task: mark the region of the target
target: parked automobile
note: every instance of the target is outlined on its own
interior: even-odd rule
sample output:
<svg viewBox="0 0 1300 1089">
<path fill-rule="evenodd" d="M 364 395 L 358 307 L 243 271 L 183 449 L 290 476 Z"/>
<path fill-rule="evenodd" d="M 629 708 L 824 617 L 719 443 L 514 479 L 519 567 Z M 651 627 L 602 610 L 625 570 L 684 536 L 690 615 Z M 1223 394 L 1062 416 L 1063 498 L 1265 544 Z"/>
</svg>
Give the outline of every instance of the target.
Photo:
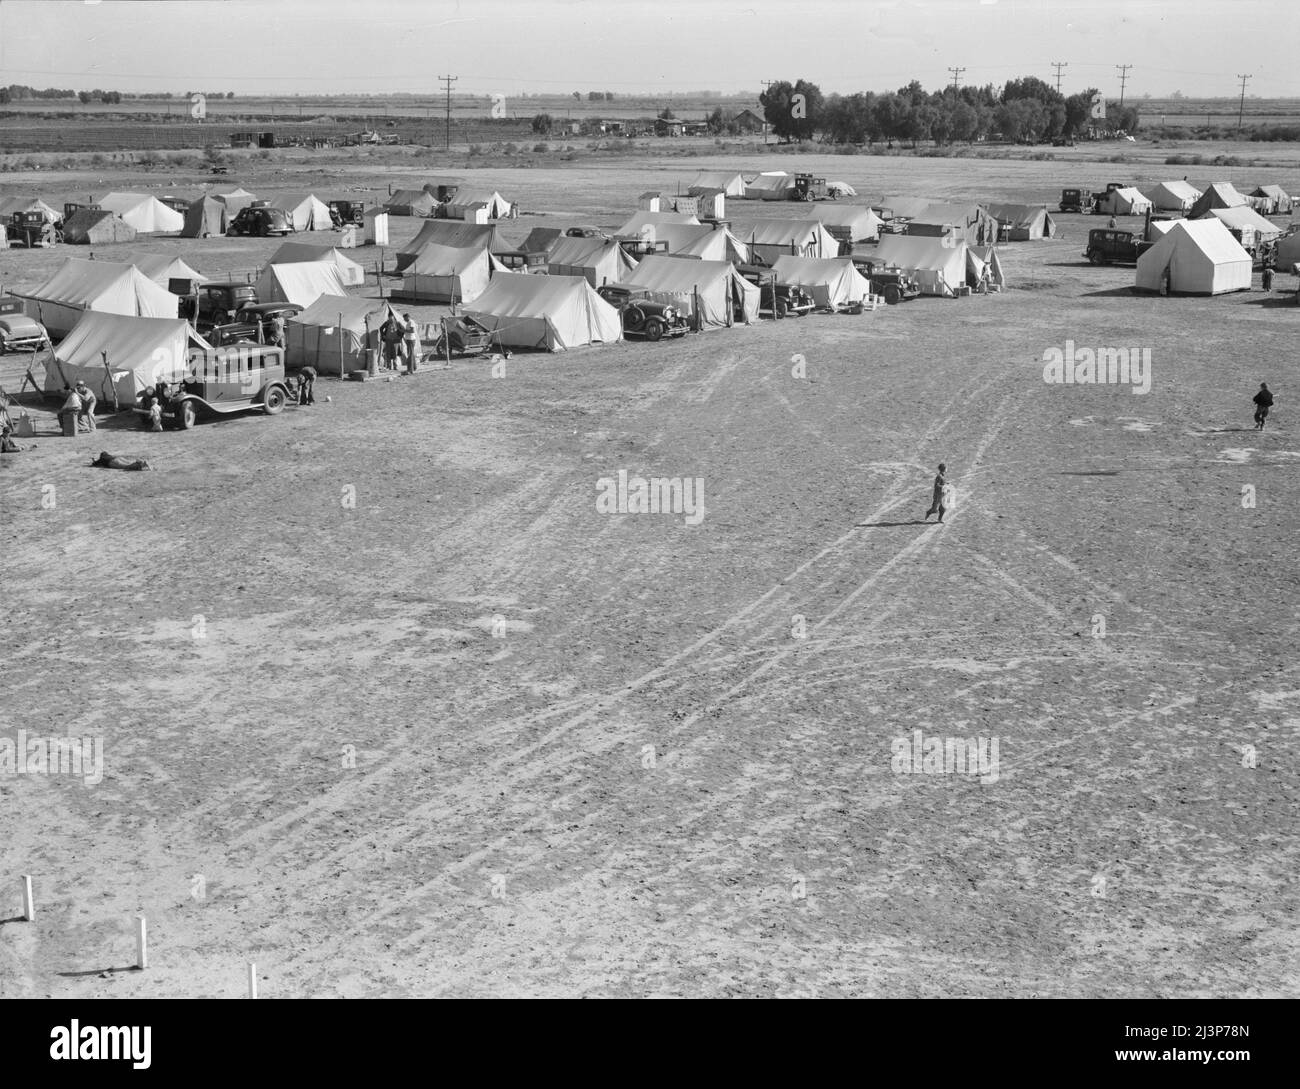
<svg viewBox="0 0 1300 1089">
<path fill-rule="evenodd" d="M 44 326 L 21 311 L 0 314 L 0 353 L 24 351 L 38 351 L 51 347 L 50 339 Z"/>
<path fill-rule="evenodd" d="M 163 417 L 181 431 L 193 427 L 199 417 L 205 414 L 228 414 L 253 411 L 274 415 L 283 411 L 289 396 L 285 370 L 283 349 L 251 344 L 191 353 L 186 373 L 180 382 L 165 383 L 166 400 L 163 406 Z M 140 402 L 132 408 L 138 414 L 148 416 L 148 404 L 155 392 L 152 388 L 142 393 Z"/>
<path fill-rule="evenodd" d="M 602 298 L 620 312 L 625 336 L 657 341 L 665 337 L 675 337 L 685 335 L 690 330 L 687 319 L 676 306 L 652 300 L 644 289 L 614 284 L 606 284 L 596 289 Z"/>
<path fill-rule="evenodd" d="M 297 304 L 278 302 L 245 305 L 238 310 L 230 321 L 212 326 L 202 334 L 207 341 L 215 347 L 241 342 L 264 343 L 269 335 L 271 322 L 277 316 L 287 318 L 302 312 L 304 308 Z"/>
<path fill-rule="evenodd" d="M 1090 214 L 1094 206 L 1094 198 L 1089 190 L 1079 187 L 1063 188 L 1058 208 L 1063 213 L 1071 213 Z"/>
<path fill-rule="evenodd" d="M 336 226 L 345 225 L 351 225 L 364 226 L 364 219 L 365 205 L 361 202 L 339 199 L 341 200 L 331 200 L 328 205 L 331 212 L 331 217 Z"/>
<path fill-rule="evenodd" d="M 242 281 L 214 282 L 203 283 L 198 286 L 196 310 L 192 296 L 180 303 L 180 316 L 192 317 L 201 334 L 205 329 L 234 321 L 236 313 L 244 307 L 258 303 L 256 285 Z"/>
<path fill-rule="evenodd" d="M 901 302 L 921 295 L 921 285 L 914 277 L 904 270 L 869 257 L 855 255 L 852 257 L 856 270 L 871 282 L 873 292 L 884 297 L 887 305 L 896 305 Z"/>
<path fill-rule="evenodd" d="M 492 331 L 472 317 L 462 315 L 457 317 L 447 319 L 444 327 L 445 333 L 441 332 L 434 340 L 429 350 L 435 355 L 446 355 L 449 341 L 451 353 L 462 356 L 478 354 L 491 349 Z"/>
<path fill-rule="evenodd" d="M 256 236 L 265 237 L 273 235 L 284 236 L 294 232 L 294 227 L 286 211 L 261 204 L 254 204 L 241 209 L 230 223 L 226 232 L 228 236 Z"/>
<path fill-rule="evenodd" d="M 5 224 L 0 224 L 0 228 L 5 231 L 9 244 L 31 248 L 52 246 L 63 241 L 63 235 L 59 225 L 48 222 L 41 211 L 23 211 L 13 213 Z"/>
<path fill-rule="evenodd" d="M 1138 234 L 1132 231 L 1110 228 L 1095 228 L 1089 231 L 1088 243 L 1084 255 L 1092 264 L 1135 263 L 1138 258 L 1151 244 L 1142 240 Z"/>
</svg>

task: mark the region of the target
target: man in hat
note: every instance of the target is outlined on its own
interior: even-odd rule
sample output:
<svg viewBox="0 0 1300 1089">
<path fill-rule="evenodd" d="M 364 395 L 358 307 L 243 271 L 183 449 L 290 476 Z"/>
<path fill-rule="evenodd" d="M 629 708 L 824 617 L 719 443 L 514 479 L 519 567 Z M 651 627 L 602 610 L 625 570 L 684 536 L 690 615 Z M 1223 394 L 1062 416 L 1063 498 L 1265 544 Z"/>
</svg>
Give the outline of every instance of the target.
<svg viewBox="0 0 1300 1089">
<path fill-rule="evenodd" d="M 78 417 L 78 424 L 85 423 L 87 431 L 94 432 L 96 428 L 95 411 L 97 400 L 94 394 L 84 381 L 80 380 L 76 383 L 74 391 L 80 401 L 81 407 Z"/>
</svg>

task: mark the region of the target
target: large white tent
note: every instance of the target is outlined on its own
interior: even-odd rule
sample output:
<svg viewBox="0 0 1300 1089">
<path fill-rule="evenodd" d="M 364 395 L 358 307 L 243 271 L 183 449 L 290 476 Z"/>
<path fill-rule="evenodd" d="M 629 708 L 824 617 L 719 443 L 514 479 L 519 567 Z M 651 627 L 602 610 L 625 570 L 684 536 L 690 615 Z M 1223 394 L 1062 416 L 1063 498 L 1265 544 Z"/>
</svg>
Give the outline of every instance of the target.
<svg viewBox="0 0 1300 1089">
<path fill-rule="evenodd" d="M 1194 219 L 1202 218 L 1215 208 L 1229 208 L 1249 205 L 1250 201 L 1229 182 L 1217 182 L 1208 186 L 1196 200 L 1188 212 L 1188 217 Z"/>
<path fill-rule="evenodd" d="M 85 311 L 160 318 L 178 318 L 178 298 L 156 283 L 134 266 L 115 262 L 69 258 L 46 283 L 29 292 L 13 292 L 24 299 L 24 310 L 44 325 L 53 337 L 64 336 L 76 325 Z"/>
<path fill-rule="evenodd" d="M 168 288 L 172 279 L 190 280 L 199 283 L 205 282 L 208 278 L 178 257 L 155 254 L 144 254 L 131 258 L 131 263 L 155 283 L 164 288 Z"/>
<path fill-rule="evenodd" d="M 494 272 L 506 270 L 491 256 L 485 240 L 475 246 L 460 248 L 431 243 L 424 245 L 413 262 L 404 269 L 402 285 L 394 296 L 422 303 L 473 302 L 485 291 Z"/>
<path fill-rule="evenodd" d="M 600 238 L 563 237 L 556 240 L 547 255 L 547 270 L 550 275 L 584 276 L 592 286 L 598 287 L 607 282 L 613 283 L 620 282 L 636 265 L 618 242 Z"/>
<path fill-rule="evenodd" d="M 402 271 L 412 263 L 424 245 L 431 243 L 454 248 L 473 248 L 485 240 L 491 253 L 509 252 L 515 248 L 502 238 L 495 225 L 479 225 L 458 221 L 430 220 L 423 223 L 417 235 L 397 253 L 396 262 L 397 271 Z"/>
<path fill-rule="evenodd" d="M 650 292 L 652 297 L 660 301 L 670 302 L 687 315 L 695 313 L 695 298 L 699 299 L 699 316 L 702 327 L 726 327 L 736 322 L 751 323 L 757 319 L 760 295 L 759 289 L 739 275 L 734 265 L 726 261 L 708 261 L 678 256 L 652 255 L 644 258 L 624 283 Z M 737 306 L 743 315 L 738 319 L 734 316 Z"/>
<path fill-rule="evenodd" d="M 810 258 L 787 255 L 779 257 L 772 268 L 778 283 L 797 285 L 807 291 L 819 308 L 836 309 L 863 300 L 871 294 L 871 283 L 860 274 L 850 258 Z"/>
<path fill-rule="evenodd" d="M 1276 266 L 1278 270 L 1289 273 L 1294 265 L 1300 262 L 1300 231 L 1282 237 L 1278 242 L 1276 252 Z"/>
<path fill-rule="evenodd" d="M 1294 203 L 1293 198 L 1277 184 L 1268 184 L 1259 186 L 1251 192 L 1250 197 L 1260 200 L 1262 214 L 1271 215 L 1282 215 L 1289 214 L 1293 211 Z"/>
<path fill-rule="evenodd" d="M 955 289 L 966 282 L 967 268 L 966 243 L 958 238 L 954 246 L 945 237 L 886 234 L 882 236 L 875 254 L 875 260 L 911 272 L 920 284 L 924 294 L 949 297 L 955 295 Z"/>
<path fill-rule="evenodd" d="M 879 237 L 882 221 L 871 208 L 860 205 L 823 203 L 818 205 L 816 212 L 818 220 L 834 234 L 847 236 L 850 242 L 859 242 L 875 240 Z"/>
<path fill-rule="evenodd" d="M 1253 230 L 1259 240 L 1266 242 L 1279 238 L 1282 232 L 1280 227 L 1261 215 L 1248 205 L 1229 208 L 1215 208 L 1210 210 L 1209 215 L 1220 220 L 1230 229 L 1240 230 L 1247 229 Z"/>
<path fill-rule="evenodd" d="M 1209 218 L 1200 220 L 1181 220 L 1138 257 L 1135 286 L 1142 291 L 1159 291 L 1167 271 L 1170 293 L 1210 295 L 1251 288 L 1252 282 L 1252 259 L 1219 219 Z"/>
<path fill-rule="evenodd" d="M 324 262 L 333 264 L 338 271 L 342 282 L 349 286 L 360 286 L 365 284 L 365 271 L 362 265 L 347 256 L 339 248 L 287 241 L 280 246 L 267 264 L 288 264 L 308 262 Z"/>
<path fill-rule="evenodd" d="M 615 233 L 620 236 L 634 236 L 640 234 L 642 228 L 648 224 L 657 227 L 669 224 L 678 224 L 700 226 L 700 221 L 696 216 L 688 213 L 666 212 L 656 212 L 641 210 L 632 215 Z"/>
<path fill-rule="evenodd" d="M 794 176 L 782 171 L 763 172 L 745 183 L 744 198 L 774 201 L 788 200 L 790 190 L 794 187 Z"/>
<path fill-rule="evenodd" d="M 395 312 L 386 301 L 338 295 L 322 295 L 304 311 L 285 320 L 286 365 L 291 368 L 311 365 L 321 374 L 340 374 L 364 368 L 367 362 L 366 349 L 380 349 L 378 330 Z"/>
<path fill-rule="evenodd" d="M 761 259 L 769 264 L 785 254 L 826 258 L 837 257 L 840 253 L 840 242 L 816 219 L 763 219 L 735 224 L 734 231 L 738 238 L 749 247 L 754 259 Z"/>
<path fill-rule="evenodd" d="M 1188 213 L 1202 192 L 1183 180 L 1161 182 L 1146 192 L 1155 210 L 1162 211 Z"/>
<path fill-rule="evenodd" d="M 702 225 L 676 224 L 668 223 L 649 227 L 654 241 L 666 243 L 666 253 L 699 257 L 706 260 L 726 260 L 743 263 L 750 261 L 749 246 L 726 228 Z"/>
<path fill-rule="evenodd" d="M 1097 201 L 1096 214 L 1119 215 L 1143 215 L 1152 209 L 1152 202 L 1134 187 L 1122 187 L 1110 191 Z"/>
<path fill-rule="evenodd" d="M 928 198 L 896 195 L 883 197 L 879 203 L 872 205 L 872 209 L 880 214 L 883 220 L 909 220 L 920 214 L 933 205 L 933 201 Z"/>
<path fill-rule="evenodd" d="M 484 188 L 474 188 L 460 187 L 454 197 L 445 207 L 446 218 L 464 220 L 480 223 L 510 217 L 512 205 L 496 191 Z"/>
<path fill-rule="evenodd" d="M 308 307 L 324 294 L 346 295 L 345 286 L 335 266 L 328 262 L 299 262 L 288 264 L 270 264 L 266 266 L 257 281 L 257 296 L 261 303 L 284 302 Z"/>
<path fill-rule="evenodd" d="M 35 197 L 9 196 L 11 197 L 0 197 L 0 217 L 7 217 L 19 212 L 32 211 L 39 211 L 47 223 L 56 223 L 63 219 L 62 214 L 54 208 L 39 198 Z"/>
<path fill-rule="evenodd" d="M 465 313 L 494 331 L 494 341 L 505 345 L 559 351 L 598 341 L 607 343 L 622 340 L 622 320 L 618 311 L 600 297 L 584 277 L 542 276 L 507 273 L 497 274 L 486 290 Z"/>
<path fill-rule="evenodd" d="M 1045 205 L 1035 205 L 1002 203 L 987 205 L 988 212 L 998 221 L 1000 235 L 1011 241 L 1019 241 L 1051 238 L 1056 234 L 1057 224 Z"/>
<path fill-rule="evenodd" d="M 226 206 L 229 219 L 233 219 L 239 211 L 248 206 L 258 199 L 254 194 L 242 188 L 238 187 L 232 190 L 213 194 L 214 198 L 222 202 Z"/>
<path fill-rule="evenodd" d="M 267 200 L 270 206 L 285 211 L 289 217 L 295 231 L 330 230 L 333 225 L 329 207 L 312 194 L 279 194 Z"/>
<path fill-rule="evenodd" d="M 185 218 L 183 214 L 169 207 L 151 195 L 123 192 L 110 192 L 97 202 L 100 207 L 116 214 L 126 223 L 139 233 L 179 233 L 184 226 Z"/>
<path fill-rule="evenodd" d="M 997 220 L 983 207 L 977 204 L 962 204 L 932 203 L 919 211 L 908 221 L 907 230 L 908 235 L 942 236 L 953 228 L 969 244 L 992 244 L 998 240 L 999 228 Z"/>
<path fill-rule="evenodd" d="M 133 405 L 140 394 L 159 380 L 175 381 L 185 373 L 189 347 L 210 348 L 183 319 L 137 317 L 94 312 L 84 313 L 55 351 L 53 360 L 46 367 L 45 392 L 55 392 L 84 380 L 102 405 L 116 402 L 121 409 Z"/>
<path fill-rule="evenodd" d="M 722 170 L 716 171 L 700 171 L 689 184 L 688 192 L 696 190 L 721 189 L 727 197 L 741 197 L 745 195 L 746 187 L 743 176 L 739 173 Z"/>
</svg>

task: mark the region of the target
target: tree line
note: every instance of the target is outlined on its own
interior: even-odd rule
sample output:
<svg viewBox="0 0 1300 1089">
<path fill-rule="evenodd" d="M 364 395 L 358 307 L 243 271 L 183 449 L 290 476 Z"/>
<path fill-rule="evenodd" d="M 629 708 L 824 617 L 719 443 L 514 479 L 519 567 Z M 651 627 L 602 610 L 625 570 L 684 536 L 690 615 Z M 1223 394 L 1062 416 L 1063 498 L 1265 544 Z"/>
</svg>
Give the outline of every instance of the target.
<svg viewBox="0 0 1300 1089">
<path fill-rule="evenodd" d="M 80 90 L 52 88 L 38 89 L 25 85 L 11 84 L 0 88 L 0 104 L 37 100 L 78 100 L 82 103 L 99 102 L 110 104 L 119 104 L 125 99 L 171 99 L 179 96 L 188 100 L 191 93 L 187 91 L 182 97 L 169 92 L 134 94 L 98 89 Z M 234 91 L 206 93 L 208 98 L 230 100 L 235 98 Z"/>
<path fill-rule="evenodd" d="M 773 82 L 759 98 L 766 120 L 776 135 L 786 141 L 822 140 L 834 144 L 860 144 L 933 141 L 936 145 L 969 142 L 994 136 L 1013 142 L 1035 143 L 1076 137 L 1092 127 L 1133 134 L 1141 123 L 1137 106 L 1107 104 L 1106 119 L 1095 121 L 1090 116 L 1095 87 L 1066 97 L 1037 76 L 1026 76 L 1001 86 L 965 87 L 926 92 L 918 80 L 894 92 L 823 95 L 818 85 L 806 80 Z"/>
</svg>

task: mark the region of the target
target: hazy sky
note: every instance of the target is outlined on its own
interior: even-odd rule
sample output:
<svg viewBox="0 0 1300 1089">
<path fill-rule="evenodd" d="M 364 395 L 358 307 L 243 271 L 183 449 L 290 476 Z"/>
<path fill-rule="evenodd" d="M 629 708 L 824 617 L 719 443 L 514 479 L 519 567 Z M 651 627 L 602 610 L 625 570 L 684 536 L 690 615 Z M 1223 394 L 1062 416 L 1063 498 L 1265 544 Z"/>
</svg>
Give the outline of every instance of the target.
<svg viewBox="0 0 1300 1089">
<path fill-rule="evenodd" d="M 1065 61 L 1062 89 L 1069 93 L 1094 84 L 1113 96 L 1120 90 L 1116 64 L 1131 64 L 1127 94 L 1235 96 L 1240 73 L 1253 73 L 1247 93 L 1266 97 L 1300 95 L 1300 70 L 1294 56 L 1300 40 L 1300 0 L 1089 0 L 1081 3 L 1046 0 L 492 0 L 100 0 L 0 0 L 0 82 L 88 89 L 318 93 L 349 91 L 437 93 L 439 74 L 459 75 L 456 91 L 476 94 L 605 90 L 626 93 L 684 90 L 757 91 L 762 80 L 807 77 L 827 91 L 890 90 L 916 77 L 930 90 L 952 80 L 947 66 L 964 66 L 963 83 L 997 83 L 1028 73 L 1055 80 L 1051 62 Z"/>
</svg>

